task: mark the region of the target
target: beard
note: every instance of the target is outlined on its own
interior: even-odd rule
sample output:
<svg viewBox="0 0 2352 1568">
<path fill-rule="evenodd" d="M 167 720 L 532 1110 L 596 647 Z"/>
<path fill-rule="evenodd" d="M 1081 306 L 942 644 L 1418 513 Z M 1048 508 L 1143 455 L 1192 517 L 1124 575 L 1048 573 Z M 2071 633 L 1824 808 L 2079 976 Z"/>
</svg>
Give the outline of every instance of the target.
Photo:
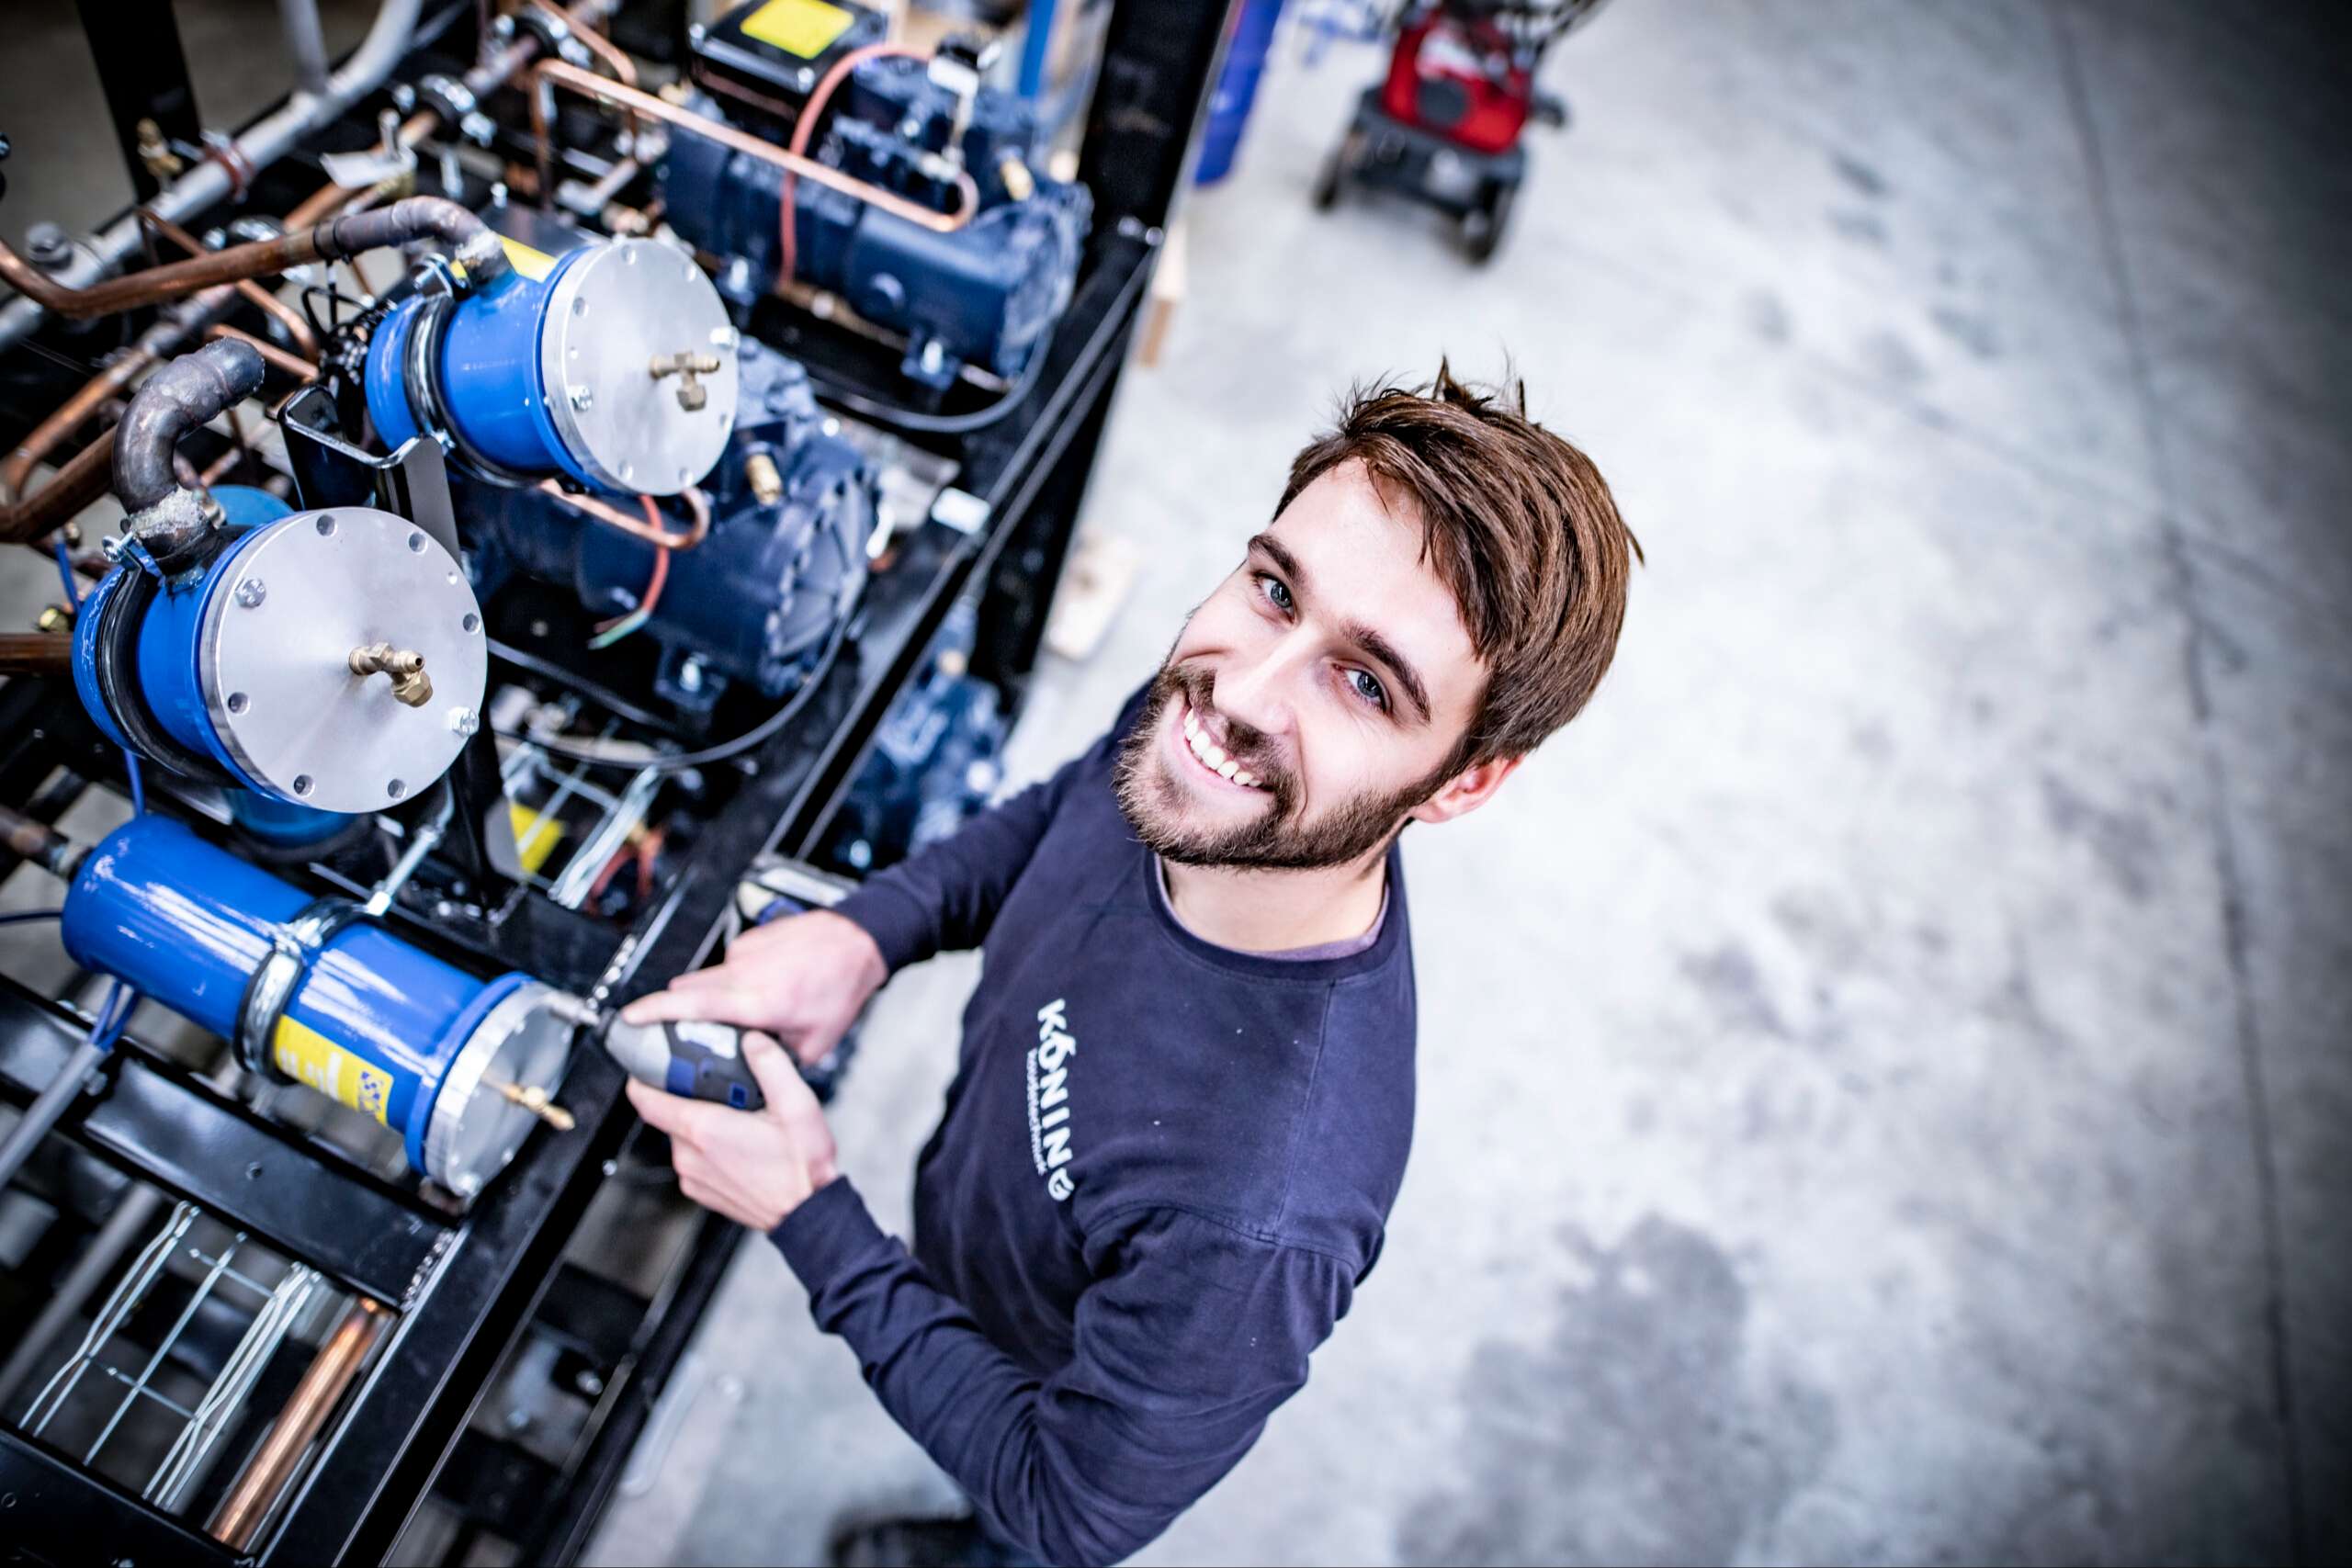
<svg viewBox="0 0 2352 1568">
<path fill-rule="evenodd" d="M 1427 800 L 1454 770 L 1452 765 L 1399 790 L 1357 794 L 1310 820 L 1302 819 L 1296 776 L 1273 761 L 1273 750 L 1264 734 L 1227 716 L 1224 750 L 1255 777 L 1267 799 L 1261 811 L 1249 820 L 1211 825 L 1189 822 L 1191 791 L 1170 774 L 1157 748 L 1160 724 L 1170 703 L 1181 696 L 1196 714 L 1214 711 L 1212 676 L 1189 667 L 1170 662 L 1155 677 L 1141 713 L 1120 750 L 1114 777 L 1115 796 L 1123 815 L 1140 840 L 1164 860 L 1180 864 L 1232 869 L 1302 871 L 1329 869 L 1358 863 L 1386 848 L 1401 831 L 1410 810 Z"/>
</svg>

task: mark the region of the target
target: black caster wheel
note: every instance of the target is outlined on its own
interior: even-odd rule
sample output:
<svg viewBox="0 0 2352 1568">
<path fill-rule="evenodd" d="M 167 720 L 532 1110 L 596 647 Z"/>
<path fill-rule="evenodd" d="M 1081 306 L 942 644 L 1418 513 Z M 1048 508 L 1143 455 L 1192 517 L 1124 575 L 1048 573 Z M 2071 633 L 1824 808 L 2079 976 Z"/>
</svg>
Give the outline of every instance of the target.
<svg viewBox="0 0 2352 1568">
<path fill-rule="evenodd" d="M 1468 257 L 1474 264 L 1484 265 L 1491 259 L 1501 243 L 1515 199 L 1517 185 L 1511 184 L 1490 187 L 1481 207 L 1468 215 L 1464 221 L 1464 243 Z"/>
</svg>

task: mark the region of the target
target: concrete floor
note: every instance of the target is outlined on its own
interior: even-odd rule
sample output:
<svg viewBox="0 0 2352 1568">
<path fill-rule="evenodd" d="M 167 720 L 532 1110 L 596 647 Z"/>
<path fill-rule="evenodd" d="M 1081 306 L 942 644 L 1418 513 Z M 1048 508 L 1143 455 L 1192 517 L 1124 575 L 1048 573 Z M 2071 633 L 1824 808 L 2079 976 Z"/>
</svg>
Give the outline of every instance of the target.
<svg viewBox="0 0 2352 1568">
<path fill-rule="evenodd" d="M 1540 141 L 1516 232 L 1487 271 L 1468 270 L 1424 214 L 1361 199 L 1317 217 L 1306 191 L 1374 57 L 1277 62 L 1235 178 L 1191 204 L 1191 290 L 1159 368 L 1128 378 L 1088 518 L 1142 545 L 1148 564 L 1106 649 L 1085 667 L 1049 667 L 1015 748 L 1021 775 L 1039 775 L 1097 732 L 1272 505 L 1286 457 L 1351 377 L 1517 365 L 1538 412 L 1596 455 L 1648 549 L 1618 668 L 1594 706 L 1482 814 L 1410 840 L 1425 1056 L 1419 1144 L 1380 1269 L 1255 1454 L 1139 1562 L 2188 1561 L 2352 1556 L 2352 1274 L 2336 1214 L 2352 1190 L 2352 885 L 2350 545 L 2352 329 L 2337 281 L 2352 223 L 2340 27 L 2258 0 L 1996 0 L 1934 7 L 1859 0 L 1679 0 L 1613 6 L 1554 62 L 1578 124 Z M 703 1331 L 670 1448 L 640 1456 L 595 1552 L 601 1562 L 805 1562 L 838 1515 L 949 1501 L 947 1485 L 876 1406 L 769 1249 L 752 1246 Z M 969 959 L 943 959 L 892 984 L 836 1120 L 845 1162 L 888 1223 L 904 1224 L 910 1165 L 949 1073 Z M 34 46 L 73 21 L 62 0 L 9 10 L 0 116 L 18 145 L 1 227 L 101 218 L 123 198 L 67 56 Z M 181 7 L 207 109 L 233 120 L 267 96 L 266 4 Z M 336 6 L 339 45 L 367 14 Z"/>
<path fill-rule="evenodd" d="M 2352 1554 L 2351 1280 L 2337 1214 L 2351 1189 L 2352 842 L 2342 770 L 2352 754 L 2350 546 L 2352 333 L 2335 276 L 2352 230 L 2339 33 L 2262 4 L 1680 0 L 1611 7 L 1553 62 L 1578 123 L 1540 142 L 1518 230 L 1488 272 L 1469 271 L 1422 214 L 1359 199 L 1320 218 L 1306 195 L 1372 56 L 1272 70 L 1236 177 L 1191 204 L 1191 290 L 1160 368 L 1129 376 L 1087 519 L 1141 543 L 1149 564 L 1101 656 L 1050 671 L 1018 740 L 1023 773 L 1040 774 L 1098 731 L 1272 504 L 1287 456 L 1351 377 L 1515 362 L 1540 413 L 1596 455 L 1647 548 L 1620 663 L 1595 705 L 1482 814 L 1408 839 L 1422 998 L 1419 1137 L 1382 1266 L 1255 1453 L 1139 1562 L 2205 1561 Z M 614 1511 L 602 1562 L 807 1561 L 836 1515 L 950 1496 L 926 1459 L 881 1415 L 770 1248 L 749 1247 L 700 1340 L 701 1388 L 656 1479 Z M 944 960 L 893 984 L 836 1119 L 844 1161 L 891 1224 L 949 1071 L 969 961 Z"/>
</svg>

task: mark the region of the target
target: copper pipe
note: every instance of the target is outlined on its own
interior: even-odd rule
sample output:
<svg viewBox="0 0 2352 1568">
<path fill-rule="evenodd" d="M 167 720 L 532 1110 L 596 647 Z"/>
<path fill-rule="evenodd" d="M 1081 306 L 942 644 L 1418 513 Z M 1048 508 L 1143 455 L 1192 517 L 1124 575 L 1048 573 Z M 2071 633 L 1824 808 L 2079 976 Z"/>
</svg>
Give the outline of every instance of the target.
<svg viewBox="0 0 2352 1568">
<path fill-rule="evenodd" d="M 49 675 L 65 672 L 70 667 L 73 656 L 73 638 L 47 633 L 0 633 L 0 675 Z"/>
<path fill-rule="evenodd" d="M 110 479 L 115 434 L 108 428 L 66 462 L 36 492 L 0 507 L 0 543 L 26 543 L 39 540 L 105 492 Z"/>
<path fill-rule="evenodd" d="M 689 550 L 700 544 L 709 530 L 710 517 L 707 502 L 697 488 L 690 486 L 681 492 L 694 516 L 691 526 L 684 535 L 674 535 L 631 516 L 591 496 L 566 491 L 550 479 L 541 481 L 537 489 L 559 502 L 610 527 L 651 545 L 676 551 Z"/>
<path fill-rule="evenodd" d="M 160 361 L 158 354 L 143 346 L 134 346 L 94 377 L 31 432 L 18 445 L 0 471 L 0 486 L 10 497 L 22 498 L 28 488 L 31 473 L 47 456 L 96 412 L 107 400 L 127 389 L 137 378 Z"/>
<path fill-rule="evenodd" d="M 240 329 L 222 323 L 216 323 L 206 330 L 205 336 L 209 341 L 232 339 L 244 343 L 254 348 L 270 366 L 299 380 L 306 381 L 315 378 L 319 369 L 314 362 L 280 348 Z"/>
<path fill-rule="evenodd" d="M 321 1431 L 390 1318 L 384 1309 L 369 1298 L 356 1299 L 318 1352 L 267 1434 L 208 1524 L 209 1534 L 239 1551 L 249 1546 L 292 1478 L 305 1452 Z"/>
<path fill-rule="evenodd" d="M 240 296 L 279 322 L 295 344 L 298 353 L 307 359 L 315 360 L 320 351 L 316 337 L 300 314 L 253 280 L 245 278 L 234 286 Z M 136 213 L 142 222 L 194 256 L 208 254 L 195 237 L 168 220 L 141 208 Z"/>
<path fill-rule="evenodd" d="M 633 89 L 638 87 L 639 81 L 635 64 L 628 55 L 594 29 L 576 14 L 554 0 L 531 0 L 542 10 L 560 19 L 582 44 L 601 59 L 621 85 Z M 646 129 L 641 117 L 632 113 L 628 116 L 632 136 L 641 136 Z"/>
<path fill-rule="evenodd" d="M 209 287 L 286 271 L 320 259 L 314 233 L 305 231 L 205 254 L 188 261 L 156 267 L 77 289 L 55 283 L 0 241 L 0 276 L 43 308 L 69 319 L 84 320 L 176 299 Z"/>
<path fill-rule="evenodd" d="M 529 96 L 543 200 L 551 198 L 553 182 L 548 87 L 560 86 L 608 107 L 633 110 L 849 196 L 937 233 L 954 232 L 969 222 L 977 209 L 977 190 L 967 181 L 958 184 L 964 201 L 955 213 L 944 214 L 808 157 L 797 155 L 725 124 L 672 105 L 658 96 L 619 85 L 560 61 L 548 60 L 534 67 Z"/>
</svg>

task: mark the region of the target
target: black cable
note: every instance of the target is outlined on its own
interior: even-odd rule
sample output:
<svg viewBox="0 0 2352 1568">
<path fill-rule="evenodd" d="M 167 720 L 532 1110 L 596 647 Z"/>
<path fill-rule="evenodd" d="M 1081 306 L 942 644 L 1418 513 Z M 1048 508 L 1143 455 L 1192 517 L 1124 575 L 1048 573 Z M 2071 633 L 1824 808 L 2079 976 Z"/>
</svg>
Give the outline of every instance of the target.
<svg viewBox="0 0 2352 1568">
<path fill-rule="evenodd" d="M 541 657 L 491 637 L 486 645 L 493 657 L 556 683 L 593 702 L 627 721 L 657 730 L 665 728 L 663 720 L 609 688 Z"/>
<path fill-rule="evenodd" d="M 842 648 L 854 615 L 844 615 L 838 620 L 829 642 L 799 688 L 777 710 L 749 731 L 728 741 L 698 750 L 639 759 L 617 758 L 592 749 L 506 730 L 496 731 L 500 736 L 581 763 L 639 771 L 672 773 L 723 761 L 763 744 L 800 711 L 823 681 Z"/>
<path fill-rule="evenodd" d="M 912 432 L 934 434 L 967 434 L 989 426 L 1010 414 L 1032 391 L 1041 378 L 1054 339 L 1050 333 L 1037 344 L 1024 367 L 1011 388 L 993 402 L 978 410 L 960 415 L 936 415 L 884 403 L 811 375 L 810 379 L 821 397 L 853 412 Z"/>
</svg>

